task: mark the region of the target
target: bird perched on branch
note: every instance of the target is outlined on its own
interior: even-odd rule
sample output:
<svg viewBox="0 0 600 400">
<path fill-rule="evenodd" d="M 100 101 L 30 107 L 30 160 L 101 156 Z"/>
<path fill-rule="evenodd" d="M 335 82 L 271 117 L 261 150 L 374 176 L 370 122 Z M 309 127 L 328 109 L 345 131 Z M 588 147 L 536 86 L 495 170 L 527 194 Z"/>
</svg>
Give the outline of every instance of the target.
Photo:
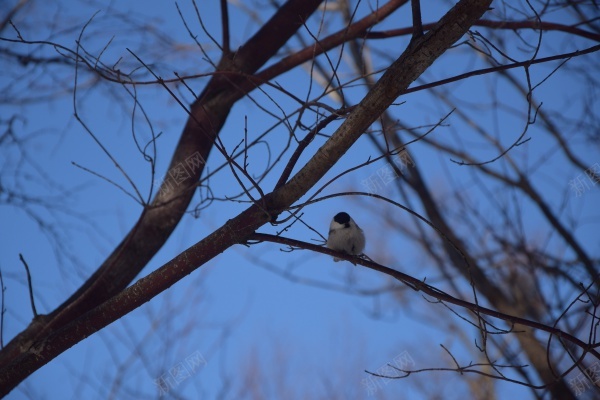
<svg viewBox="0 0 600 400">
<path fill-rule="evenodd" d="M 364 250 L 366 239 L 363 231 L 346 212 L 340 212 L 335 215 L 330 225 L 329 233 L 327 243 L 327 247 L 333 250 L 340 251 L 352 255 L 360 255 Z M 341 261 L 341 259 L 333 257 L 335 262 Z"/>
</svg>

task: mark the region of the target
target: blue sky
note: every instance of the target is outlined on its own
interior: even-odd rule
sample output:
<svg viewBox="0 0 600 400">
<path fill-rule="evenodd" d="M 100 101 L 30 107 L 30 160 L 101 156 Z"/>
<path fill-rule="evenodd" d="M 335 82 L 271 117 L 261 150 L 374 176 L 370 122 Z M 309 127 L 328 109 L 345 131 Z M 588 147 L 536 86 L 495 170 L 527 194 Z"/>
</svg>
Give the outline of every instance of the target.
<svg viewBox="0 0 600 400">
<path fill-rule="evenodd" d="M 157 379 L 200 355 L 207 362 L 169 390 L 169 394 L 189 398 L 217 398 L 229 380 L 238 382 L 249 370 L 276 388 L 278 383 L 299 397 L 316 398 L 332 388 L 343 398 L 427 398 L 425 386 L 433 384 L 447 399 L 462 398 L 466 384 L 452 375 L 426 373 L 407 380 L 383 382 L 370 397 L 362 383 L 365 369 L 375 371 L 401 354 L 408 354 L 417 369 L 452 365 L 439 344 L 455 350 L 463 362 L 475 361 L 453 329 L 457 325 L 465 336 L 476 337 L 476 333 L 456 318 L 441 319 L 424 297 L 410 292 L 399 302 L 389 294 L 373 296 L 353 294 L 354 289 L 376 289 L 389 283 L 384 276 L 348 263 L 333 263 L 329 257 L 304 251 L 284 252 L 277 245 L 265 243 L 250 247 L 236 245 L 132 313 L 70 349 L 31 376 L 8 396 L 15 399 L 114 398 L 158 397 Z M 30 323 L 31 314 L 21 252 L 31 268 L 38 312 L 43 314 L 57 307 L 103 261 L 139 217 L 141 207 L 114 186 L 74 166 L 73 162 L 96 172 L 132 191 L 124 177 L 73 117 L 72 94 L 28 106 L 2 104 L 1 118 L 24 112 L 28 120 L 14 124 L 19 137 L 33 135 L 28 147 L 29 162 L 17 165 L 21 175 L 0 174 L 4 186 L 16 188 L 54 204 L 55 210 L 34 206 L 30 209 L 57 230 L 49 235 L 20 208 L 0 203 L 0 262 L 5 288 L 4 343 Z M 15 19 L 30 39 L 55 39 L 72 48 L 79 31 L 57 28 L 36 30 L 34 21 L 51 14 L 79 26 L 97 10 L 102 10 L 91 23 L 83 42 L 89 50 L 98 51 L 114 35 L 104 59 L 107 64 L 122 57 L 124 67 L 134 65 L 127 47 L 155 66 L 165 78 L 177 72 L 207 72 L 211 70 L 187 34 L 172 2 L 152 1 L 141 7 L 139 2 L 83 2 L 61 8 L 37 4 Z M 404 268 L 418 278 L 435 279 L 440 274 L 422 253 L 398 232 L 387 232 L 378 216 L 400 212 L 374 200 L 339 197 L 305 207 L 303 220 L 326 237 L 331 216 L 342 210 L 349 212 L 368 234 L 365 253 L 377 261 L 390 259 L 390 267 Z M 137 151 L 131 133 L 131 100 L 119 85 L 87 86 L 90 76 L 82 75 L 77 99 L 81 117 L 146 196 L 151 182 L 148 165 Z M 535 176 L 537 187 L 581 222 L 576 232 L 593 254 L 598 254 L 597 215 L 598 189 L 593 187 L 578 197 L 570 192 L 569 181 L 582 174 L 553 153 L 553 143 L 533 126 L 529 142 L 510 153 Z M 163 175 L 187 115 L 162 88 L 155 86 L 137 86 L 138 94 L 160 137 L 156 179 Z M 164 247 L 142 272 L 144 276 L 198 241 L 246 208 L 247 204 L 215 203 L 197 219 L 187 215 Z M 489 201 L 473 184 L 470 169 L 459 166 L 421 142 L 410 147 L 414 160 L 441 199 L 452 189 L 450 177 L 465 186 L 465 194 L 481 205 Z M 221 136 L 229 151 L 242 139 L 246 116 L 249 135 L 261 134 L 276 121 L 247 101 L 235 105 Z M 547 109 L 577 113 L 576 99 L 588 89 L 559 70 L 537 93 Z M 399 100 L 407 102 L 392 108 L 395 116 L 414 126 L 434 123 L 451 110 L 425 93 L 415 93 Z M 160 46 L 139 40 L 140 30 L 129 31 L 113 20 L 104 19 L 110 5 L 139 22 L 158 25 L 170 41 L 180 44 L 180 52 L 156 58 Z M 482 113 L 478 121 L 492 127 L 506 145 L 517 138 L 523 122 L 501 111 Z M 497 84 L 486 76 L 450 85 L 448 89 L 465 98 L 465 107 L 487 104 L 486 89 Z M 467 64 L 460 48 L 439 60 L 422 78 L 424 82 L 444 78 L 479 62 L 470 58 Z M 361 138 L 323 181 L 378 154 L 366 138 Z M 346 176 L 323 194 L 340 190 L 363 191 L 361 183 L 387 164 L 382 160 Z M 231 6 L 232 42 L 237 47 L 257 29 L 244 13 Z M 600 150 L 573 132 L 564 133 L 574 139 L 578 156 L 590 166 L 600 162 Z M 276 80 L 302 97 L 307 93 L 307 70 L 297 69 Z M 457 133 L 476 150 L 480 150 L 459 119 L 449 119 L 449 125 L 433 132 L 452 142 Z M 208 30 L 219 38 L 218 2 L 212 1 L 199 6 Z M 523 200 L 524 224 L 532 238 L 545 232 L 540 216 Z M 212 189 L 219 195 L 235 193 L 235 181 L 227 169 L 211 178 Z M 497 383 L 499 398 L 532 398 L 528 389 Z M 264 169 L 265 150 L 260 145 L 250 153 L 251 171 L 258 174 Z M 280 125 L 267 137 L 274 152 L 285 145 L 287 131 Z M 13 147 L 0 155 L 0 166 L 5 172 L 14 166 L 20 152 Z M 318 239 L 316 234 L 298 224 L 284 235 L 306 241 Z M 190 2 L 179 3 L 203 43 L 209 42 L 198 27 Z M 406 39 L 375 44 L 395 59 Z M 377 29 L 408 26 L 407 8 Z M 135 118 L 138 139 L 147 141 L 152 136 L 142 117 Z M 524 99 L 512 96 L 508 87 L 498 87 L 499 97 L 510 98 L 516 108 L 523 110 Z M 286 111 L 295 109 L 293 103 L 271 89 L 266 89 Z M 556 43 L 563 52 L 591 45 L 583 40 L 575 44 Z M 214 171 L 224 161 L 215 150 L 207 164 Z M 534 80 L 547 76 L 549 66 L 533 67 Z M 46 83 L 73 75 L 64 70 L 59 77 L 45 75 L 39 82 Z M 399 199 L 393 184 L 382 187 L 383 195 Z M 310 146 L 303 160 L 310 156 L 325 139 L 320 137 Z M 358 101 L 365 91 L 360 88 L 348 93 L 351 101 Z M 278 175 L 272 173 L 262 187 L 272 189 Z M 495 153 L 482 149 L 476 156 L 484 160 Z M 262 105 L 269 102 L 257 91 L 252 94 Z M 275 389 L 262 388 L 268 398 L 276 398 Z M 196 80 L 191 84 L 198 92 L 206 81 Z M 274 233 L 279 227 L 264 226 L 260 231 Z M 243 394 L 229 393 L 224 398 L 243 398 Z M 260 10 L 257 15 L 265 20 L 270 13 Z M 377 67 L 390 62 L 375 57 Z M 424 12 L 426 22 L 435 17 Z M 284 278 L 285 273 L 303 281 Z M 178 91 L 187 102 L 190 95 Z"/>
</svg>

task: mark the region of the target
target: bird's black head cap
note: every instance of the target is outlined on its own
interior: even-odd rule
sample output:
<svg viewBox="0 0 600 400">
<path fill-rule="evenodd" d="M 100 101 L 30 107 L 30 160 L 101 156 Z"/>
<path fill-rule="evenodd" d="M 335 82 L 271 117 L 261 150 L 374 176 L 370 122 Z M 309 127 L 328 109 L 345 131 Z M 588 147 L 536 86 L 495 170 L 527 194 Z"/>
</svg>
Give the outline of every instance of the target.
<svg viewBox="0 0 600 400">
<path fill-rule="evenodd" d="M 337 223 L 342 224 L 347 224 L 350 220 L 350 215 L 345 212 L 339 212 L 339 213 L 335 215 L 334 219 Z"/>
</svg>

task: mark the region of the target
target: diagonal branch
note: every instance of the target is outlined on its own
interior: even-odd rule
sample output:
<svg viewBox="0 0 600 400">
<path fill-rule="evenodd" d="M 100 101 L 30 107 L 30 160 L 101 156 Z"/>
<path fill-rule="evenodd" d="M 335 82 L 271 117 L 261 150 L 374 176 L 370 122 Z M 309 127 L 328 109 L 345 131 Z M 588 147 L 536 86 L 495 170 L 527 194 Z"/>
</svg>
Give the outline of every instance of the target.
<svg viewBox="0 0 600 400">
<path fill-rule="evenodd" d="M 338 252 L 325 247 L 292 239 L 274 235 L 259 233 L 255 233 L 248 238 L 252 240 L 265 241 L 283 244 L 326 254 L 348 260 L 390 276 L 417 291 L 420 291 L 440 301 L 456 305 L 479 314 L 487 315 L 502 320 L 511 324 L 517 324 L 530 327 L 556 336 L 577 345 L 584 353 L 588 352 L 600 360 L 600 352 L 596 349 L 599 344 L 587 343 L 583 341 L 575 336 L 555 327 L 540 323 L 529 319 L 503 313 L 453 296 L 435 287 L 428 284 L 421 280 L 391 268 L 384 266 L 372 261 L 356 257 Z"/>
</svg>

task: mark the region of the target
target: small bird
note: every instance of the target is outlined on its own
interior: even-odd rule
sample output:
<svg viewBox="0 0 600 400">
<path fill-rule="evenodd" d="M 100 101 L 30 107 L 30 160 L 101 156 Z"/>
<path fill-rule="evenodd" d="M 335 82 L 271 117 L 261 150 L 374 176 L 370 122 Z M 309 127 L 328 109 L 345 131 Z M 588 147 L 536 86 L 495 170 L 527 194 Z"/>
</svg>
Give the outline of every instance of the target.
<svg viewBox="0 0 600 400">
<path fill-rule="evenodd" d="M 351 255 L 360 255 L 364 250 L 366 239 L 363 231 L 346 212 L 340 212 L 335 215 L 330 225 L 329 233 L 327 243 L 327 247 L 333 250 L 344 252 Z M 341 259 L 333 257 L 335 262 L 341 261 Z"/>
</svg>

